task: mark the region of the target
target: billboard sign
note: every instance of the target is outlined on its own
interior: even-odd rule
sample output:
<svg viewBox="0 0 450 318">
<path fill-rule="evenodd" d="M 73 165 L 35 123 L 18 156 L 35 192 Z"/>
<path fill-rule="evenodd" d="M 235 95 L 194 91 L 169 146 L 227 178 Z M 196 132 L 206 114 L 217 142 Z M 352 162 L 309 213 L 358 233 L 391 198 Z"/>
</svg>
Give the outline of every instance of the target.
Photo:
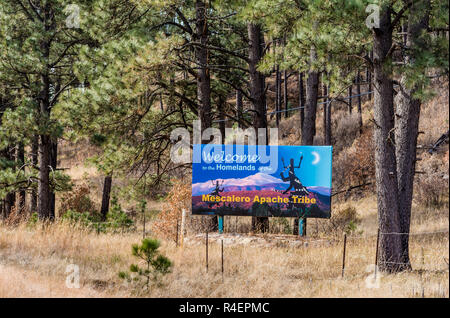
<svg viewBox="0 0 450 318">
<path fill-rule="evenodd" d="M 331 217 L 332 146 L 264 146 L 230 145 L 209 145 L 194 145 L 194 155 L 192 177 L 192 213 L 202 215 L 276 216 L 281 217 L 304 217 L 327 218 Z"/>
</svg>

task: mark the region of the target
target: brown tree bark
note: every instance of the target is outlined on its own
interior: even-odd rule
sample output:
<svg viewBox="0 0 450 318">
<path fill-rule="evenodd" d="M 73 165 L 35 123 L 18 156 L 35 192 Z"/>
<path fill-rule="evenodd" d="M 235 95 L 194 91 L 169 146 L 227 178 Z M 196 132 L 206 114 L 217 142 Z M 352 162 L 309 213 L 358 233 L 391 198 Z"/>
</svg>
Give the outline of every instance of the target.
<svg viewBox="0 0 450 318">
<path fill-rule="evenodd" d="M 201 132 L 212 126 L 211 105 L 211 85 L 210 72 L 208 64 L 209 52 L 207 47 L 208 43 L 208 27 L 206 11 L 207 10 L 205 1 L 201 0 L 196 0 L 196 20 L 195 41 L 199 43 L 195 49 L 195 57 L 198 69 L 197 74 L 197 94 L 198 116 L 201 121 Z M 217 216 L 210 216 L 208 219 L 208 226 L 210 231 L 214 231 L 218 229 L 218 221 Z"/>
<path fill-rule="evenodd" d="M 4 200 L 4 205 L 3 209 L 4 209 L 3 213 L 4 213 L 3 217 L 6 218 L 10 215 L 14 208 L 16 203 L 16 192 L 11 192 L 6 195 L 6 196 Z M 15 148 L 10 146 L 5 150 L 3 155 L 6 160 L 6 161 L 13 162 L 15 161 Z"/>
<path fill-rule="evenodd" d="M 299 94 L 299 106 L 298 106 L 300 109 L 300 131 L 304 130 L 303 129 L 303 125 L 305 117 L 305 113 L 304 109 L 305 103 L 304 84 L 304 74 L 303 72 L 299 72 L 298 76 Z"/>
<path fill-rule="evenodd" d="M 316 115 L 318 94 L 319 78 L 319 74 L 316 70 L 310 69 L 308 75 L 306 86 L 306 96 L 305 111 L 305 115 L 302 132 L 302 137 L 301 139 L 302 145 L 313 145 L 314 138 L 316 131 Z M 310 56 L 310 61 L 313 62 L 317 59 L 317 55 L 315 49 L 311 47 Z"/>
<path fill-rule="evenodd" d="M 285 118 L 289 117 L 288 116 L 288 75 L 286 70 L 284 70 L 284 91 L 283 89 L 284 96 L 283 98 L 284 104 Z"/>
<path fill-rule="evenodd" d="M 331 145 L 331 105 L 329 97 L 329 87 L 324 83 L 326 82 L 322 81 L 323 93 L 324 98 L 323 111 L 323 119 L 324 141 L 324 145 Z"/>
<path fill-rule="evenodd" d="M 250 84 L 250 92 L 251 102 L 253 106 L 254 113 L 253 120 L 253 126 L 256 131 L 260 128 L 267 129 L 267 121 L 265 99 L 265 90 L 264 75 L 257 70 L 258 64 L 262 57 L 263 53 L 263 36 L 260 25 L 249 23 L 248 25 L 249 47 L 249 62 Z M 252 217 L 252 230 L 264 232 L 269 229 L 269 219 L 266 217 Z M 262 143 L 259 139 L 257 143 Z M 263 142 L 267 144 L 267 140 Z"/>
<path fill-rule="evenodd" d="M 236 90 L 236 108 L 238 123 L 238 127 L 242 128 L 240 127 L 242 126 L 241 122 L 243 118 L 242 119 L 243 105 L 242 93 L 240 90 Z"/>
<path fill-rule="evenodd" d="M 51 163 L 52 143 L 50 135 L 48 133 L 44 133 L 39 136 L 40 141 L 39 148 L 39 163 L 38 200 L 38 215 L 40 219 L 49 219 L 51 216 L 51 200 L 50 177 L 49 179 Z M 42 120 L 41 124 L 48 124 L 46 123 L 50 118 L 50 114 L 51 110 L 50 105 L 50 73 L 49 62 L 51 40 L 46 38 L 40 43 L 40 50 L 44 61 L 47 61 L 47 66 L 42 72 L 40 79 L 40 93 L 38 97 L 40 116 Z M 44 18 L 44 32 L 50 32 L 53 27 L 53 14 L 51 8 L 52 2 L 47 2 L 42 8 L 42 15 Z"/>
<path fill-rule="evenodd" d="M 24 147 L 23 143 L 19 143 L 18 147 L 17 148 L 17 156 L 16 160 L 19 168 L 23 170 L 25 169 L 24 165 L 25 161 L 25 154 Z M 19 213 L 23 213 L 25 208 L 26 202 L 26 192 L 24 189 L 20 189 L 18 197 L 19 197 L 18 204 L 18 211 Z"/>
<path fill-rule="evenodd" d="M 221 133 L 222 143 L 225 144 L 225 131 L 226 127 L 225 116 L 225 101 L 223 97 L 221 96 L 219 96 L 217 104 L 219 115 L 219 129 Z"/>
<path fill-rule="evenodd" d="M 360 87 L 361 79 L 359 71 L 358 72 L 355 80 L 356 84 L 356 88 L 358 97 L 357 100 L 358 121 L 360 135 L 361 134 L 362 134 L 363 121 L 362 120 L 362 107 L 361 96 L 361 91 Z"/>
<path fill-rule="evenodd" d="M 205 2 L 201 0 L 196 0 L 196 31 L 195 36 L 200 45 L 195 47 L 195 53 L 198 70 L 197 73 L 197 90 L 198 112 L 199 119 L 201 120 L 201 126 L 202 132 L 206 129 L 211 127 L 212 122 L 211 111 L 211 102 L 210 71 L 208 67 L 208 59 L 209 53 L 207 48 L 208 40 L 208 26 L 206 16 L 206 7 Z"/>
<path fill-rule="evenodd" d="M 39 141 L 39 135 L 38 137 L 37 135 L 33 137 L 31 148 L 31 161 L 34 168 L 38 168 L 38 161 Z M 31 192 L 30 201 L 30 213 L 33 213 L 37 212 L 37 192 L 34 187 Z"/>
<path fill-rule="evenodd" d="M 399 220 L 399 207 L 397 185 L 397 176 L 395 150 L 393 94 L 393 83 L 388 73 L 384 70 L 384 64 L 388 57 L 388 53 L 392 45 L 392 37 L 391 18 L 392 10 L 390 6 L 384 5 L 380 10 L 380 24 L 379 28 L 373 30 L 373 52 L 374 56 L 373 60 L 374 70 L 374 119 L 375 123 L 374 132 L 375 156 L 377 198 L 379 229 L 381 234 L 380 238 L 379 265 L 381 271 L 394 272 L 399 269 L 398 263 L 402 261 L 401 254 L 402 248 L 400 236 L 391 233 L 396 233 L 400 232 Z"/>
<path fill-rule="evenodd" d="M 51 142 L 51 159 L 50 157 L 51 165 L 51 169 L 53 172 L 57 170 L 57 165 L 58 145 L 58 141 L 57 139 Z M 55 212 L 56 202 L 56 197 L 55 190 L 51 188 L 50 201 L 50 218 L 51 220 L 55 219 L 56 211 Z"/>
<path fill-rule="evenodd" d="M 102 196 L 101 215 L 103 221 L 105 221 L 107 217 L 109 210 L 110 201 L 112 185 L 112 174 L 108 174 L 104 179 L 103 192 Z"/>
<path fill-rule="evenodd" d="M 410 233 L 411 208 L 413 193 L 413 186 L 415 170 L 417 142 L 421 101 L 413 96 L 419 88 L 418 86 L 410 87 L 407 86 L 407 78 L 404 74 L 400 81 L 401 87 L 396 98 L 396 128 L 395 132 L 397 169 L 398 175 L 398 195 L 400 219 L 400 231 L 403 233 Z M 429 11 L 428 13 L 429 1 L 413 2 L 409 10 L 406 43 L 408 49 L 405 57 L 405 61 L 409 66 L 413 66 L 416 61 L 416 53 L 420 52 L 421 48 L 425 48 L 427 44 L 421 37 L 421 33 L 428 28 Z M 406 270 L 411 268 L 409 256 L 409 235 L 402 235 L 402 261 Z"/>
<path fill-rule="evenodd" d="M 277 64 L 276 66 L 276 105 L 275 109 L 276 111 L 276 126 L 279 127 L 279 123 L 281 119 L 281 74 L 279 70 L 279 66 Z"/>
</svg>

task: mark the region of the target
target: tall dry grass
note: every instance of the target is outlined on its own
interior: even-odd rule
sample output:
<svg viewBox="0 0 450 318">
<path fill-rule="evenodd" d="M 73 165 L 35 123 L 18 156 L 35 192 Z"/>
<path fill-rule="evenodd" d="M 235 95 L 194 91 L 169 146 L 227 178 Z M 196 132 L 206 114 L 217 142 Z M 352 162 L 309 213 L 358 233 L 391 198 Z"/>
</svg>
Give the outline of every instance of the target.
<svg viewBox="0 0 450 318">
<path fill-rule="evenodd" d="M 209 245 L 209 272 L 205 268 L 205 251 L 204 234 L 192 235 L 187 238 L 183 247 L 176 247 L 173 241 L 162 241 L 162 252 L 174 262 L 173 272 L 164 278 L 162 287 L 153 289 L 145 296 L 154 297 L 423 297 L 449 297 L 448 257 L 449 253 L 448 233 L 442 233 L 412 236 L 410 249 L 413 271 L 392 275 L 382 275 L 379 288 L 367 288 L 369 269 L 375 258 L 375 238 L 374 234 L 376 219 L 373 208 L 373 201 L 362 200 L 356 207 L 361 222 L 362 234 L 349 237 L 347 248 L 345 277 L 341 278 L 342 254 L 342 236 L 326 237 L 314 237 L 314 222 L 308 222 L 308 228 L 312 236 L 301 240 L 293 236 L 260 235 L 256 236 L 228 234 L 211 234 Z M 132 288 L 118 278 L 118 272 L 127 269 L 130 264 L 136 261 L 131 255 L 131 245 L 140 241 L 142 233 L 100 234 L 63 222 L 57 222 L 51 225 L 37 224 L 31 227 L 25 223 L 15 226 L 0 225 L 0 296 L 9 297 L 40 296 L 61 297 L 125 297 L 135 295 Z M 415 207 L 412 228 L 413 233 L 434 230 L 448 230 L 448 211 L 424 211 Z M 70 263 L 80 266 L 81 288 L 76 290 L 65 288 L 66 268 Z M 225 241 L 225 271 L 223 282 L 220 269 L 220 239 Z"/>
</svg>

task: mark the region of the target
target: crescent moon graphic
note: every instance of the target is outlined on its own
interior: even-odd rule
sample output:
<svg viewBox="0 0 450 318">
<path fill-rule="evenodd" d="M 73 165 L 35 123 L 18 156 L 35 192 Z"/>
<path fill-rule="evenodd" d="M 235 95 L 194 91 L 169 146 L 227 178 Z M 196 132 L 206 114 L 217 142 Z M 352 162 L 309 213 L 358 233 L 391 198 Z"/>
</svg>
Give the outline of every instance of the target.
<svg viewBox="0 0 450 318">
<path fill-rule="evenodd" d="M 316 152 L 314 150 L 311 154 L 314 156 L 314 160 L 313 160 L 312 164 L 315 165 L 320 161 L 320 155 Z"/>
</svg>

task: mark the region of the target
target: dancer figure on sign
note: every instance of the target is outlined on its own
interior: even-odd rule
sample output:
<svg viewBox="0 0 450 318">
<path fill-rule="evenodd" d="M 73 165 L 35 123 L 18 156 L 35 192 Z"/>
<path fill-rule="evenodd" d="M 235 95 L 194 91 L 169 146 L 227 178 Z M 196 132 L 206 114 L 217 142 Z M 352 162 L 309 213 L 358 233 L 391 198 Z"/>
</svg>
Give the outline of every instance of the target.
<svg viewBox="0 0 450 318">
<path fill-rule="evenodd" d="M 293 187 L 295 189 L 294 190 L 292 194 L 301 195 L 306 195 L 309 193 L 307 189 L 302 184 L 299 179 L 295 174 L 295 170 L 293 169 L 298 169 L 301 167 L 301 163 L 303 159 L 303 156 L 300 156 L 300 161 L 298 166 L 294 166 L 294 160 L 292 157 L 290 160 L 290 165 L 286 167 L 284 160 L 284 158 L 281 158 L 283 163 L 284 171 L 280 173 L 281 179 L 285 182 L 289 181 L 290 183 L 289 187 L 284 191 L 281 193 L 285 194 L 289 192 Z M 284 176 L 284 172 L 289 169 L 288 176 L 286 177 Z"/>
</svg>

